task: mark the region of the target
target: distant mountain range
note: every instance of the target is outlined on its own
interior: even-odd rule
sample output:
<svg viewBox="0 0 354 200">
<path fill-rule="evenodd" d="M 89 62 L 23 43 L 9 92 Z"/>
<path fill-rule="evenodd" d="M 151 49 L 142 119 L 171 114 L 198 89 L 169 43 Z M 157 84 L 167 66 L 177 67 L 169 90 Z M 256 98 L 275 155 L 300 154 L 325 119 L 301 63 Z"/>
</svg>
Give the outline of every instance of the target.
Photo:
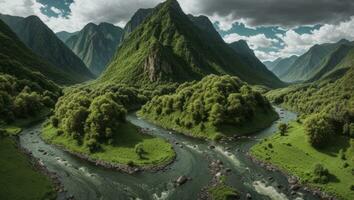
<svg viewBox="0 0 354 200">
<path fill-rule="evenodd" d="M 204 17 L 194 17 L 185 15 L 176 0 L 169 0 L 160 4 L 152 10 L 148 10 L 139 15 L 135 14 L 130 22 L 127 29 L 132 32 L 126 37 L 111 62 L 107 69 L 98 80 L 100 82 L 110 82 L 127 83 L 137 85 L 146 85 L 160 83 L 181 82 L 200 79 L 206 75 L 211 74 L 228 74 L 237 76 L 251 84 L 259 84 L 266 85 L 270 87 L 278 87 L 284 85 L 274 74 L 267 70 L 263 64 L 250 66 L 250 61 L 226 44 L 215 30 L 208 18 Z M 144 15 L 147 19 L 142 19 Z M 144 12 L 141 10 L 136 13 Z"/>
<path fill-rule="evenodd" d="M 42 59 L 34 53 L 24 44 L 20 40 L 14 32 L 0 19 L 0 74 L 2 75 L 6 74 L 17 78 L 18 79 L 23 81 L 22 84 L 26 84 L 30 87 L 36 84 L 42 88 L 46 89 L 51 91 L 57 88 L 52 81 L 53 81 L 60 83 L 66 83 L 70 81 L 67 77 L 69 75 L 64 72 L 58 69 L 54 66 L 48 63 Z M 4 86 L 3 90 L 7 90 L 5 84 Z"/>
<path fill-rule="evenodd" d="M 281 80 L 288 82 L 305 82 L 303 81 L 312 82 L 327 77 L 332 73 L 338 70 L 342 70 L 343 73 L 348 66 L 348 53 L 354 48 L 354 43 L 343 39 L 336 43 L 332 43 L 318 44 L 310 48 L 307 52 L 302 55 L 298 57 L 293 56 L 288 58 L 278 59 L 272 62 L 264 62 Z"/>
<path fill-rule="evenodd" d="M 70 38 L 70 37 L 75 35 L 79 33 L 78 31 L 74 32 L 60 31 L 61 32 L 57 32 L 56 35 L 59 39 L 65 43 L 68 38 Z"/>
<path fill-rule="evenodd" d="M 64 72 L 68 75 L 66 79 L 70 79 L 69 83 L 76 83 L 85 81 L 94 78 L 93 74 L 89 71 L 83 62 L 59 39 L 57 37 L 52 30 L 47 27 L 38 17 L 34 16 L 30 16 L 25 18 L 6 15 L 0 15 L 0 19 L 2 19 L 16 34 L 21 41 L 29 48 L 35 53 L 54 66 L 60 71 Z"/>
<path fill-rule="evenodd" d="M 110 60 L 116 51 L 121 39 L 123 33 L 123 29 L 112 24 L 106 23 L 101 23 L 98 25 L 92 23 L 88 23 L 82 30 L 68 38 L 65 43 L 79 58 L 81 58 L 86 65 L 90 70 L 90 71 L 96 75 L 100 75 L 103 70 L 105 69 L 107 64 Z"/>
</svg>

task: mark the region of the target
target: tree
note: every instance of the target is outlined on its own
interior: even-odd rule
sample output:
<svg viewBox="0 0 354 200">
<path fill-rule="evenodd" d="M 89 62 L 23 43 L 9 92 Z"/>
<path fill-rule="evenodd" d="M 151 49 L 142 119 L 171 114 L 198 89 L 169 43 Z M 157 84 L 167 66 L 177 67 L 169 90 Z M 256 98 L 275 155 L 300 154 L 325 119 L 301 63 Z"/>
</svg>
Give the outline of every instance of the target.
<svg viewBox="0 0 354 200">
<path fill-rule="evenodd" d="M 313 174 L 314 176 L 312 180 L 314 181 L 312 182 L 319 183 L 323 184 L 328 183 L 329 179 L 329 174 L 330 176 L 328 169 L 326 169 L 323 165 L 318 163 L 314 167 Z"/>
<path fill-rule="evenodd" d="M 223 115 L 223 107 L 218 103 L 217 103 L 213 105 L 209 115 L 209 121 L 210 121 L 216 126 L 220 125 L 223 121 L 222 117 Z"/>
<path fill-rule="evenodd" d="M 330 139 L 334 134 L 334 129 L 330 119 L 326 116 L 322 114 L 316 114 L 311 116 L 306 120 L 304 125 L 305 127 L 306 135 L 307 133 L 309 143 L 314 147 L 319 148 L 323 146 L 328 143 Z"/>
<path fill-rule="evenodd" d="M 135 152 L 141 160 L 142 158 L 143 160 L 143 155 L 145 152 L 143 148 L 143 146 L 140 142 L 139 144 L 135 145 Z"/>
<path fill-rule="evenodd" d="M 278 126 L 278 130 L 279 130 L 281 136 L 285 136 L 285 135 L 287 132 L 289 127 L 288 124 L 284 123 L 280 123 Z"/>
</svg>

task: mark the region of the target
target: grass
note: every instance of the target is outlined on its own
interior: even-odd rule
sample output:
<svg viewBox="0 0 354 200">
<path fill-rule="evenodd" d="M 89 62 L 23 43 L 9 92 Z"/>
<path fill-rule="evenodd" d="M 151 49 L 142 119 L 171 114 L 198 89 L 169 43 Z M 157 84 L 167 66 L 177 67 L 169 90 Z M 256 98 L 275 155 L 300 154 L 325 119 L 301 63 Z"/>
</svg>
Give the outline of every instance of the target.
<svg viewBox="0 0 354 200">
<path fill-rule="evenodd" d="M 204 139 L 214 140 L 220 138 L 220 136 L 246 135 L 256 132 L 268 127 L 273 122 L 278 118 L 277 112 L 266 112 L 268 113 L 261 112 L 257 113 L 252 120 L 245 123 L 241 126 L 224 125 L 218 128 L 210 123 L 204 123 L 205 127 L 202 131 L 200 125 L 198 125 L 189 129 L 183 126 L 180 126 L 175 123 L 173 123 L 175 118 L 179 118 L 183 116 L 181 112 L 174 112 L 173 115 L 164 115 L 166 116 L 156 118 L 154 114 L 150 114 L 146 113 L 142 114 L 142 112 L 138 112 L 138 115 L 143 118 L 166 129 L 170 129 L 184 134 L 192 137 Z"/>
<path fill-rule="evenodd" d="M 53 189 L 53 186 L 50 180 L 46 176 L 34 169 L 27 156 L 20 151 L 17 146 L 13 138 L 9 137 L 0 136 L 0 199 L 23 200 L 51 199 L 55 199 L 56 195 Z M 10 128 L 9 130 L 19 130 Z"/>
<path fill-rule="evenodd" d="M 263 141 L 256 145 L 251 149 L 251 153 L 259 159 L 267 161 L 282 169 L 283 170 L 300 178 L 300 181 L 311 186 L 317 187 L 325 191 L 347 200 L 354 199 L 354 192 L 350 188 L 354 183 L 354 177 L 353 173 L 354 165 L 354 141 L 344 137 L 338 136 L 335 139 L 335 144 L 329 145 L 325 149 L 317 150 L 312 147 L 307 141 L 303 125 L 296 122 L 291 122 L 289 131 L 287 136 L 281 136 L 277 134 Z M 329 170 L 330 175 L 330 181 L 326 184 L 316 184 L 311 181 L 313 168 L 316 163 L 320 163 Z M 340 148 L 345 152 L 346 160 L 341 159 L 339 154 Z M 345 163 L 347 163 L 348 167 L 345 167 Z"/>
<path fill-rule="evenodd" d="M 171 161 L 175 157 L 175 153 L 172 147 L 172 145 L 163 139 L 144 134 L 139 133 L 137 127 L 128 122 L 120 126 L 119 130 L 122 130 L 114 135 L 114 142 L 112 145 L 102 144 L 102 151 L 94 153 L 90 153 L 87 147 L 83 145 L 78 145 L 76 141 L 71 138 L 56 135 L 56 129 L 49 125 L 44 126 L 42 133 L 42 138 L 50 143 L 61 146 L 70 151 L 70 152 L 83 154 L 88 156 L 92 159 L 99 160 L 116 164 L 129 164 L 133 163 L 138 166 L 145 167 L 151 167 L 165 164 Z M 141 143 L 144 151 L 142 158 L 139 157 L 135 152 L 135 145 Z"/>
<path fill-rule="evenodd" d="M 232 197 L 238 196 L 238 193 L 231 187 L 227 186 L 223 184 L 221 185 L 219 185 L 209 188 L 208 191 L 211 196 L 212 199 L 215 200 L 222 200 L 235 199 Z"/>
</svg>

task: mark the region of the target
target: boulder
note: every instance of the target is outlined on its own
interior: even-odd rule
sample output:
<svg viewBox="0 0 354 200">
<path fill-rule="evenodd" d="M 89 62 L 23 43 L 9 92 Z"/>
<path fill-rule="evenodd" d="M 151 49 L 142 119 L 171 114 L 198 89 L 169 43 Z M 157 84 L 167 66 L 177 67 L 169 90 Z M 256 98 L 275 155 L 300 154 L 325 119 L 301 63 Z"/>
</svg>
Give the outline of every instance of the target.
<svg viewBox="0 0 354 200">
<path fill-rule="evenodd" d="M 186 176 L 179 176 L 176 181 L 177 185 L 182 185 L 186 183 L 188 179 L 187 178 Z"/>
</svg>

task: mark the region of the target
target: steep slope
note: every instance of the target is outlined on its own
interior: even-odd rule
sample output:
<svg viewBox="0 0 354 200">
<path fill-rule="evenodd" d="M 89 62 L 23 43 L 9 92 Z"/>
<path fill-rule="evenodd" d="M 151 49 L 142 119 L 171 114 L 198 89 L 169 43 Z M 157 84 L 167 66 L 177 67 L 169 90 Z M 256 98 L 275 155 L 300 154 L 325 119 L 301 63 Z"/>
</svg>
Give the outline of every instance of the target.
<svg viewBox="0 0 354 200">
<path fill-rule="evenodd" d="M 288 82 L 305 81 L 309 80 L 310 79 L 318 72 L 321 67 L 323 60 L 333 52 L 339 46 L 343 44 L 349 44 L 350 42 L 346 40 L 342 40 L 336 43 L 329 43 L 318 45 L 316 45 L 312 47 L 304 54 L 299 57 L 289 69 L 286 73 L 285 71 L 282 76 L 280 76 L 281 79 Z"/>
<path fill-rule="evenodd" d="M 271 70 L 283 59 L 281 58 L 277 58 L 276 60 L 270 61 L 264 61 L 263 64 L 268 68 L 266 69 Z"/>
<path fill-rule="evenodd" d="M 297 60 L 298 56 L 294 55 L 286 58 L 279 59 L 275 66 L 271 69 L 272 72 L 279 77 L 282 77 L 290 68 L 294 63 Z"/>
<path fill-rule="evenodd" d="M 48 78 L 58 83 L 62 84 L 73 83 L 75 78 L 61 70 L 43 60 L 35 54 L 23 44 L 12 30 L 0 19 L 0 36 L 1 42 L 0 49 L 0 72 L 3 73 L 9 74 L 18 78 L 32 80 L 30 81 L 36 82 L 40 85 L 46 82 L 43 76 L 44 75 Z M 40 72 L 41 74 L 37 73 Z"/>
<path fill-rule="evenodd" d="M 123 35 L 122 33 L 121 41 L 122 41 L 127 38 L 128 38 L 129 35 L 152 13 L 153 9 L 149 8 L 145 9 L 138 9 L 134 14 L 130 20 L 128 21 L 123 30 Z"/>
<path fill-rule="evenodd" d="M 99 75 L 105 68 L 107 64 L 115 53 L 118 46 L 119 45 L 123 30 L 121 28 L 108 23 L 102 23 L 98 25 L 92 23 L 88 23 L 79 33 L 71 37 L 66 40 L 66 44 L 86 65 L 90 70 L 90 71 L 96 75 Z"/>
<path fill-rule="evenodd" d="M 330 74 L 337 73 L 337 76 L 344 73 L 348 67 L 351 67 L 353 63 L 353 54 L 354 46 L 351 44 L 342 44 L 331 53 L 331 54 L 324 58 L 321 64 L 316 71 L 316 73 L 309 80 L 310 82 L 318 80 L 329 76 Z"/>
<path fill-rule="evenodd" d="M 267 69 L 267 67 L 257 58 L 252 49 L 250 49 L 246 41 L 242 40 L 239 40 L 228 45 L 242 58 L 242 59 L 244 63 L 248 66 L 253 70 L 256 71 L 261 72 L 266 75 L 270 77 L 275 77 L 275 75 Z"/>
<path fill-rule="evenodd" d="M 60 40 L 56 36 L 38 17 L 34 16 L 30 16 L 26 18 L 22 18 L 9 16 L 0 15 L 0 19 L 4 19 L 4 22 L 8 24 L 13 31 L 17 34 L 21 41 L 35 53 L 43 58 L 54 66 L 71 75 L 76 78 L 75 82 L 80 82 L 88 80 L 94 77 L 86 67 L 84 63 Z"/>
<path fill-rule="evenodd" d="M 42 61 L 25 46 L 2 20 L 0 20 L 0 101 L 0 124 L 13 122 L 16 118 L 25 118 L 29 117 L 34 118 L 44 109 L 54 106 L 56 100 L 61 92 L 60 88 L 46 77 L 42 75 L 39 71 L 44 72 L 49 77 L 59 77 L 63 74 L 56 74 L 57 72 L 52 66 Z"/>
<path fill-rule="evenodd" d="M 63 42 L 65 43 L 67 39 L 79 33 L 77 32 L 79 31 L 71 33 L 66 31 L 62 31 L 60 32 L 55 33 L 58 38 Z"/>
<path fill-rule="evenodd" d="M 224 42 L 213 38 L 193 23 L 182 11 L 177 1 L 173 0 L 169 0 L 164 3 L 158 5 L 143 23 L 135 29 L 123 43 L 109 66 L 99 79 L 100 82 L 116 82 L 134 84 L 138 85 L 162 83 L 179 82 L 194 80 L 198 80 L 209 74 L 225 74 L 236 75 L 251 84 L 262 84 L 272 87 L 276 87 L 282 85 L 281 81 L 268 71 L 268 74 L 263 71 L 255 71 L 243 61 L 241 57 Z"/>
</svg>

